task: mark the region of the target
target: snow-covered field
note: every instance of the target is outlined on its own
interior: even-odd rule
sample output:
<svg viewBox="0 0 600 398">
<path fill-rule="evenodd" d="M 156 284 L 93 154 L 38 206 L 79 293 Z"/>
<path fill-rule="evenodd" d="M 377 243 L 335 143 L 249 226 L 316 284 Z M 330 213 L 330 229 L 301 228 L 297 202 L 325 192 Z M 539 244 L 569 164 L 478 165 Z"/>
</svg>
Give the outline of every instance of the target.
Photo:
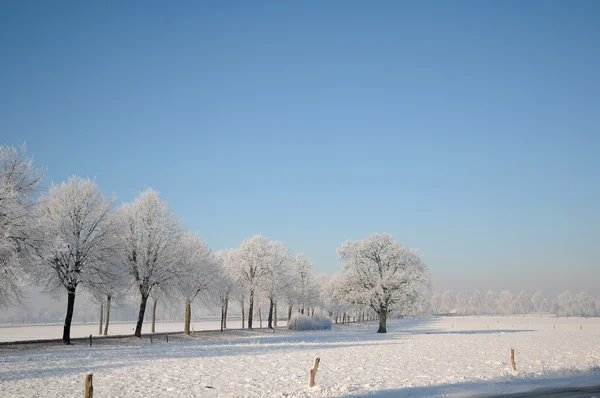
<svg viewBox="0 0 600 398">
<path fill-rule="evenodd" d="M 63 328 L 62 324 L 54 324 L 52 325 L 5 326 L 0 326 L 0 342 L 48 339 L 58 339 L 62 338 Z M 86 337 L 90 335 L 98 336 L 99 328 L 99 324 L 73 324 L 71 330 L 71 338 Z M 191 326 L 196 330 L 220 330 L 220 317 L 208 317 L 198 321 L 192 321 Z M 133 334 L 135 327 L 135 323 L 110 323 L 109 328 L 109 335 L 124 335 Z M 155 329 L 157 333 L 172 332 L 182 332 L 184 327 L 183 321 L 180 322 L 156 322 Z M 228 319 L 228 326 L 235 328 L 241 327 L 241 321 L 240 317 L 232 317 Z M 149 333 L 151 329 L 151 322 L 144 322 L 142 330 L 143 333 Z"/>
<path fill-rule="evenodd" d="M 170 337 L 170 342 L 129 339 L 107 341 L 89 348 L 84 344 L 69 347 L 57 345 L 48 347 L 0 346 L 0 397 L 83 397 L 84 373 L 93 372 L 94 397 L 258 396 L 333 396 L 374 394 L 380 396 L 478 395 L 504 393 L 565 386 L 600 385 L 600 319 L 532 317 L 491 318 L 487 317 L 452 317 L 416 320 L 410 319 L 389 322 L 389 334 L 376 334 L 376 324 L 341 326 L 336 325 L 332 331 L 299 332 L 282 329 L 273 335 L 264 330 L 197 333 L 194 337 Z M 308 388 L 308 375 L 316 357 L 322 358 L 314 387 Z M 510 364 L 510 348 L 516 348 L 517 372 L 512 372 Z"/>
</svg>

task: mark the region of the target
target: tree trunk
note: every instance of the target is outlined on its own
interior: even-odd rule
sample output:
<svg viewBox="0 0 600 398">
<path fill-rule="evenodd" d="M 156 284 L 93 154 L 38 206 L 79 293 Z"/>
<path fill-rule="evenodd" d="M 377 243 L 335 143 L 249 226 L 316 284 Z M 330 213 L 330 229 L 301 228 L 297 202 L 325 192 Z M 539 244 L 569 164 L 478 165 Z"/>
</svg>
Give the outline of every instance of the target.
<svg viewBox="0 0 600 398">
<path fill-rule="evenodd" d="M 185 316 L 184 333 L 188 335 L 190 334 L 191 311 L 191 303 L 189 298 L 186 298 L 185 305 Z"/>
<path fill-rule="evenodd" d="M 70 344 L 70 331 L 72 320 L 74 310 L 75 294 L 75 288 L 73 288 L 68 290 L 68 295 L 67 312 L 64 325 L 63 334 L 63 342 L 66 344 Z"/>
<path fill-rule="evenodd" d="M 220 327 L 220 331 L 223 332 L 224 326 L 223 327 L 224 320 L 225 306 L 224 302 L 221 307 L 221 318 Z"/>
<path fill-rule="evenodd" d="M 227 327 L 227 320 L 228 304 L 229 300 L 228 297 L 225 301 L 224 313 L 223 322 L 223 328 L 226 329 Z"/>
<path fill-rule="evenodd" d="M 147 293 L 146 295 L 142 294 L 138 318 L 134 335 L 137 337 L 141 338 L 142 328 L 144 319 L 145 311 L 148 297 Z"/>
<path fill-rule="evenodd" d="M 102 333 L 103 319 L 104 308 L 103 310 L 103 303 L 101 303 L 100 311 L 99 324 L 99 335 L 103 334 Z"/>
<path fill-rule="evenodd" d="M 262 328 L 262 317 L 261 308 L 260 305 L 258 309 L 259 321 L 259 327 Z"/>
<path fill-rule="evenodd" d="M 253 318 L 254 302 L 254 291 L 252 290 L 250 291 L 249 300 L 248 320 L 248 329 L 252 329 Z"/>
<path fill-rule="evenodd" d="M 312 306 L 311 317 L 314 317 L 315 308 L 313 307 Z"/>
<path fill-rule="evenodd" d="M 155 333 L 155 325 L 156 313 L 157 303 L 157 299 L 155 299 L 153 300 L 152 317 L 152 321 L 151 332 L 154 333 Z"/>
<path fill-rule="evenodd" d="M 245 320 L 245 311 L 243 302 L 242 300 L 241 307 L 241 326 L 242 330 L 244 328 Z"/>
<path fill-rule="evenodd" d="M 387 326 L 386 324 L 387 312 L 385 309 L 381 309 L 378 311 L 379 319 L 379 328 L 377 332 L 378 333 L 387 333 Z"/>
<path fill-rule="evenodd" d="M 109 322 L 110 314 L 111 300 L 111 296 L 109 295 L 108 294 L 107 299 L 106 314 L 105 319 L 105 323 L 103 335 L 106 336 L 108 332 Z"/>
<path fill-rule="evenodd" d="M 268 323 L 268 329 L 273 329 L 273 312 L 274 306 L 272 298 L 269 299 L 269 304 Z"/>
<path fill-rule="evenodd" d="M 274 328 L 277 328 L 277 305 L 275 302 L 273 308 L 274 316 L 273 314 L 274 320 Z"/>
<path fill-rule="evenodd" d="M 291 318 L 293 307 L 292 305 L 289 305 L 288 310 L 288 323 Z"/>
</svg>

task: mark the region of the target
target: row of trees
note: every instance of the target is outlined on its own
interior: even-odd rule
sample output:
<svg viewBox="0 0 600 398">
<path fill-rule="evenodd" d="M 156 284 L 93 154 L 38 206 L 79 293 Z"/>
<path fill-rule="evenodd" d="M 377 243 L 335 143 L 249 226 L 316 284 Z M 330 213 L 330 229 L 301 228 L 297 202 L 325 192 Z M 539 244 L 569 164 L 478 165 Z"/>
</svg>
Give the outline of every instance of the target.
<svg viewBox="0 0 600 398">
<path fill-rule="evenodd" d="M 0 287 L 0 303 L 4 306 L 20 302 L 22 286 L 32 283 L 43 287 L 45 292 L 55 295 L 67 293 L 67 309 L 63 332 L 63 341 L 70 344 L 70 331 L 77 292 L 82 291 L 106 305 L 106 333 L 110 316 L 111 301 L 136 294 L 140 302 L 135 335 L 140 337 L 149 297 L 154 299 L 153 314 L 159 299 L 179 297 L 185 301 L 185 332 L 190 333 L 191 303 L 198 298 L 221 306 L 222 328 L 225 328 L 229 304 L 232 299 L 240 303 L 242 316 L 247 313 L 247 328 L 253 328 L 255 309 L 268 304 L 268 328 L 276 322 L 278 304 L 284 304 L 289 318 L 294 307 L 303 313 L 309 309 L 313 315 L 315 308 L 332 316 L 354 312 L 356 318 L 375 313 L 380 322 L 379 332 L 386 332 L 386 319 L 390 312 L 408 313 L 426 308 L 425 294 L 430 284 L 428 271 L 415 251 L 398 244 L 389 234 L 375 234 L 361 241 L 348 241 L 338 248 L 338 256 L 344 267 L 340 275 L 315 277 L 308 257 L 303 254 L 294 255 L 282 243 L 257 235 L 243 241 L 240 247 L 216 253 L 211 252 L 199 236 L 186 230 L 181 221 L 154 190 L 148 188 L 132 202 L 115 209 L 115 197 L 106 198 L 92 179 L 73 177 L 60 184 L 53 184 L 47 192 L 37 195 L 45 171 L 36 169 L 25 155 L 25 148 L 0 147 L 1 176 L 0 201 L 0 271 L 2 275 Z"/>
<path fill-rule="evenodd" d="M 230 301 L 239 302 L 243 327 L 253 328 L 257 309 L 261 324 L 265 308 L 268 328 L 277 326 L 277 310 L 283 306 L 289 319 L 294 308 L 303 313 L 321 312 L 335 318 L 379 318 L 379 332 L 385 333 L 388 314 L 474 314 L 507 315 L 549 311 L 562 316 L 598 316 L 600 301 L 583 292 L 573 296 L 566 290 L 550 305 L 540 290 L 530 297 L 525 290 L 515 296 L 509 291 L 466 294 L 447 291 L 427 298 L 430 287 L 429 271 L 415 251 L 398 244 L 390 234 L 374 234 L 360 241 L 347 241 L 336 250 L 343 267 L 339 274 L 314 276 L 309 258 L 304 254 L 294 254 L 280 242 L 257 235 L 243 241 L 239 248 L 213 253 L 197 234 L 189 232 L 156 191 L 149 189 L 143 192 L 133 201 L 115 208 L 115 197 L 106 198 L 93 180 L 73 177 L 60 184 L 53 184 L 47 193 L 38 193 L 45 171 L 37 169 L 25 155 L 25 148 L 0 147 L 0 304 L 4 307 L 21 302 L 23 286 L 32 283 L 43 287 L 45 292 L 55 295 L 67 293 L 67 309 L 63 332 L 63 341 L 69 344 L 76 294 L 80 290 L 106 306 L 105 335 L 108 329 L 111 301 L 121 302 L 136 296 L 139 304 L 135 335 L 140 337 L 149 298 L 153 299 L 152 313 L 153 327 L 157 302 L 161 300 L 182 300 L 185 304 L 184 332 L 190 333 L 191 304 L 198 299 L 210 305 L 217 305 L 221 312 L 221 329 L 225 329 Z"/>
<path fill-rule="evenodd" d="M 21 302 L 21 287 L 32 283 L 43 287 L 45 292 L 54 295 L 67 294 L 67 309 L 63 332 L 63 341 L 70 344 L 70 331 L 77 292 L 82 291 L 106 305 L 106 332 L 110 315 L 111 302 L 137 294 L 140 307 L 134 335 L 140 336 L 149 297 L 154 297 L 153 311 L 159 299 L 182 298 L 185 302 L 185 331 L 189 333 L 192 302 L 198 298 L 221 305 L 222 327 L 226 327 L 227 308 L 232 298 L 240 302 L 243 315 L 247 304 L 247 326 L 252 329 L 256 303 L 269 302 L 268 323 L 271 328 L 277 301 L 286 304 L 289 315 L 295 305 L 302 312 L 311 306 L 313 314 L 321 296 L 320 289 L 307 256 L 303 254 L 294 255 L 282 244 L 258 235 L 245 240 L 239 248 L 213 254 L 198 235 L 186 231 L 182 223 L 157 193 L 151 189 L 144 191 L 132 202 L 115 209 L 115 198 L 106 198 L 93 180 L 73 177 L 60 184 L 53 184 L 47 192 L 40 195 L 38 190 L 45 171 L 35 169 L 24 153 L 26 148 L 0 147 L 1 176 L 0 203 L 0 220 L 2 228 L 0 239 L 0 303 L 3 307 Z"/>
<path fill-rule="evenodd" d="M 252 327 L 255 302 L 266 303 L 268 310 L 268 328 L 272 327 L 273 319 L 277 319 L 278 302 L 287 306 L 287 320 L 295 306 L 300 313 L 314 314 L 316 310 L 337 320 L 341 317 L 343 322 L 351 317 L 355 319 L 380 319 L 378 332 L 385 333 L 388 314 L 395 312 L 399 314 L 411 314 L 425 311 L 428 305 L 427 294 L 430 287 L 429 271 L 414 251 L 399 244 L 388 234 L 374 234 L 360 241 L 348 241 L 338 248 L 338 256 L 343 265 L 343 271 L 330 277 L 323 275 L 315 277 L 308 257 L 302 253 L 295 256 L 279 242 L 270 241 L 260 235 L 245 240 L 239 248 L 219 253 L 220 262 L 223 266 L 218 295 L 222 306 L 222 313 L 226 314 L 229 301 L 233 296 L 240 304 L 244 315 L 244 304 L 248 304 L 248 328 Z"/>
<path fill-rule="evenodd" d="M 515 295 L 509 290 L 502 291 L 498 296 L 492 289 L 483 295 L 477 290 L 470 296 L 460 292 L 456 294 L 451 290 L 440 293 L 434 293 L 431 298 L 431 313 L 441 315 L 455 313 L 459 315 L 505 315 L 526 314 L 532 312 L 550 312 L 559 316 L 600 316 L 600 297 L 595 298 L 584 291 L 574 296 L 568 291 L 561 292 L 551 304 L 540 289 L 531 296 L 524 290 Z"/>
</svg>

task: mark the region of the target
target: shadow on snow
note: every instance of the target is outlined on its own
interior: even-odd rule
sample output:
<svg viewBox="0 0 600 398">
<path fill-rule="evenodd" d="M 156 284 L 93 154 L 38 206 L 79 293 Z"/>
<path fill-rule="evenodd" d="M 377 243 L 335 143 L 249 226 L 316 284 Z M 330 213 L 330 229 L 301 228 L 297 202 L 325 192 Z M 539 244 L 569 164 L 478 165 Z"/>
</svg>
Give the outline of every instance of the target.
<svg viewBox="0 0 600 398">
<path fill-rule="evenodd" d="M 148 339 L 138 340 L 134 342 L 107 342 L 89 347 L 83 344 L 72 346 L 57 346 L 8 352 L 0 357 L 0 364 L 35 362 L 43 366 L 35 369 L 0 371 L 0 381 L 40 378 L 128 366 L 154 359 L 213 357 L 247 355 L 262 355 L 276 351 L 295 351 L 333 349 L 346 349 L 361 345 L 398 344 L 409 336 L 418 334 L 445 335 L 508 333 L 530 332 L 530 330 L 461 330 L 451 331 L 435 329 L 436 318 L 393 320 L 388 323 L 388 334 L 376 334 L 378 324 L 373 322 L 345 325 L 335 325 L 332 331 L 295 331 L 280 329 L 274 334 L 268 333 L 265 329 L 253 331 L 243 330 L 220 332 L 200 333 L 193 337 L 171 336 L 172 342 L 156 340 L 152 345 Z M 51 361 L 55 367 L 50 368 L 46 366 Z M 93 363 L 99 361 L 103 363 Z"/>
</svg>

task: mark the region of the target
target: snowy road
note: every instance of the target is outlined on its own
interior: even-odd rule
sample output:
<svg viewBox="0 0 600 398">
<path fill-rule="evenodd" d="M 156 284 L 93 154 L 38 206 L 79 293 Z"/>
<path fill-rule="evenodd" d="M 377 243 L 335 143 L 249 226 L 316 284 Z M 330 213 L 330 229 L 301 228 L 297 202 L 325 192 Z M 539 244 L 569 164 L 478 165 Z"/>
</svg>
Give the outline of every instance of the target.
<svg viewBox="0 0 600 398">
<path fill-rule="evenodd" d="M 600 397 L 600 384 L 595 386 L 587 387 L 574 387 L 555 389 L 540 389 L 527 392 L 499 395 L 496 397 L 501 398 L 534 398 L 543 397 L 566 398 L 596 397 Z"/>
</svg>

